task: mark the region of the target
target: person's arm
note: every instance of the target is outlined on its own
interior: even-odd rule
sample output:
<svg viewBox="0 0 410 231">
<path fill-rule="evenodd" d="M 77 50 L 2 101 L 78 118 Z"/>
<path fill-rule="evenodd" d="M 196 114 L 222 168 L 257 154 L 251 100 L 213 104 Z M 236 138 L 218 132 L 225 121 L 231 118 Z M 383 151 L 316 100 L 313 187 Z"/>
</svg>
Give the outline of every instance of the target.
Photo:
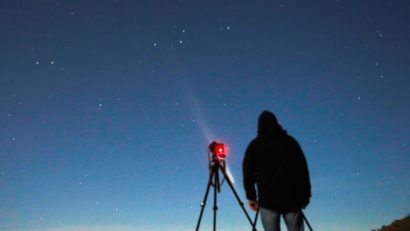
<svg viewBox="0 0 410 231">
<path fill-rule="evenodd" d="M 308 166 L 304 153 L 301 147 L 296 140 L 293 140 L 294 144 L 294 152 L 296 156 L 297 160 L 297 169 L 299 172 L 300 190 L 301 194 L 300 195 L 301 205 L 303 208 L 307 206 L 309 204 L 311 196 L 311 186 L 309 173 Z"/>
<path fill-rule="evenodd" d="M 257 204 L 257 198 L 255 184 L 256 184 L 255 171 L 255 163 L 254 142 L 251 142 L 248 146 L 245 153 L 242 166 L 243 174 L 243 182 L 246 194 L 246 196 L 249 202 L 250 207 L 252 208 L 252 204 L 253 205 Z"/>
</svg>

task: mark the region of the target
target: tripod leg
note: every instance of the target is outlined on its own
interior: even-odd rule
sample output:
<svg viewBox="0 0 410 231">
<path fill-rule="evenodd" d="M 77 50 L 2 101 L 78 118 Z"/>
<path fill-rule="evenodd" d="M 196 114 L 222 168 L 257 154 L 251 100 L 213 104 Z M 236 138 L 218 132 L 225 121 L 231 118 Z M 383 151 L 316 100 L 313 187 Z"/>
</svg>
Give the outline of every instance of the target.
<svg viewBox="0 0 410 231">
<path fill-rule="evenodd" d="M 216 231 L 217 217 L 217 208 L 218 210 L 217 203 L 217 194 L 219 190 L 219 174 L 216 170 L 215 176 L 215 180 L 214 195 L 213 215 L 213 231 Z"/>
<path fill-rule="evenodd" d="M 197 222 L 196 231 L 200 230 L 199 229 L 203 214 L 204 210 L 204 209 L 206 205 L 207 200 L 210 188 L 212 184 L 212 180 L 215 174 L 215 173 L 213 170 L 210 175 L 204 198 L 201 204 L 201 208 L 199 217 Z"/>
<path fill-rule="evenodd" d="M 239 197 L 235 189 L 234 188 L 232 183 L 226 173 L 225 169 L 220 166 L 219 166 L 225 178 L 225 179 L 230 187 L 236 198 L 236 199 L 241 207 L 248 220 L 252 227 L 254 231 L 256 231 L 256 226 L 250 217 L 244 206 L 244 204 Z"/>
<path fill-rule="evenodd" d="M 256 231 L 256 227 L 259 213 L 259 210 L 260 212 L 259 207 L 258 209 L 255 216 L 253 223 L 253 230 L 251 231 Z"/>
<path fill-rule="evenodd" d="M 306 223 L 310 231 L 314 231 L 313 230 L 309 222 L 303 212 L 302 210 L 301 212 L 303 219 Z"/>
</svg>

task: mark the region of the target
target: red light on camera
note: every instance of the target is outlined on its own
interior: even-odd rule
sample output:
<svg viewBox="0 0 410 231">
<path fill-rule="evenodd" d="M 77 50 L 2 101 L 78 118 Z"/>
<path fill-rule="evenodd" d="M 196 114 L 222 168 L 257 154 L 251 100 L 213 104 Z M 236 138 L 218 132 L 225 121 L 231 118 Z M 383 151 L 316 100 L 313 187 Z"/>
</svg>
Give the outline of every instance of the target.
<svg viewBox="0 0 410 231">
<path fill-rule="evenodd" d="M 225 156 L 226 154 L 225 149 L 225 145 L 221 143 L 220 143 L 216 145 L 215 150 L 216 154 L 219 156 Z"/>
<path fill-rule="evenodd" d="M 227 153 L 226 154 L 226 150 L 227 152 L 225 144 L 221 143 L 218 143 L 214 141 L 209 146 L 210 151 L 215 155 L 220 158 L 225 158 Z"/>
</svg>

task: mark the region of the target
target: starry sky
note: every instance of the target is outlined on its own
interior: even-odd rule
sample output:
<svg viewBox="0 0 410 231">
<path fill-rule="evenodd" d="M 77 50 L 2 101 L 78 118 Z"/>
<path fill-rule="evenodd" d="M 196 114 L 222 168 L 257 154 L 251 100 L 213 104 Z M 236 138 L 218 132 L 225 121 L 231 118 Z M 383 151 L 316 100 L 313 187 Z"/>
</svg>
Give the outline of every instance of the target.
<svg viewBox="0 0 410 231">
<path fill-rule="evenodd" d="M 89 0 L 85 1 L 13 0 L 0 3 L 0 231 L 123 231 L 194 230 L 197 221 L 208 177 L 207 145 L 214 139 L 229 145 L 228 162 L 241 200 L 245 200 L 241 172 L 243 154 L 249 141 L 255 137 L 257 116 L 264 110 L 273 110 L 284 128 L 300 142 L 308 161 L 311 177 L 313 198 L 305 213 L 315 230 L 371 230 L 410 213 L 410 42 L 410 2 L 403 0 L 391 1 L 371 0 L 347 1 L 339 0 L 301 1 L 269 0 L 167 1 Z M 251 230 L 228 185 L 224 185 L 219 195 L 218 230 Z M 201 227 L 209 231 L 212 224 L 212 203 L 208 201 Z"/>
</svg>

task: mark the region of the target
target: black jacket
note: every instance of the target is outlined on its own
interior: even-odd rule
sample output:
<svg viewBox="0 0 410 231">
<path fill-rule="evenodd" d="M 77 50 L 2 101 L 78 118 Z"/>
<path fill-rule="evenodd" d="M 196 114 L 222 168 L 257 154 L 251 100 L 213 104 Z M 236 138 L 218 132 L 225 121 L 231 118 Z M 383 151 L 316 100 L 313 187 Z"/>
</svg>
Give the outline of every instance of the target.
<svg viewBox="0 0 410 231">
<path fill-rule="evenodd" d="M 282 212 L 298 210 L 307 206 L 311 196 L 311 188 L 307 163 L 303 152 L 297 141 L 283 130 L 274 134 L 264 136 L 260 135 L 249 144 L 245 153 L 243 164 L 243 170 L 244 184 L 246 195 L 248 200 L 258 201 L 259 206 L 269 209 L 273 209 Z"/>
</svg>

